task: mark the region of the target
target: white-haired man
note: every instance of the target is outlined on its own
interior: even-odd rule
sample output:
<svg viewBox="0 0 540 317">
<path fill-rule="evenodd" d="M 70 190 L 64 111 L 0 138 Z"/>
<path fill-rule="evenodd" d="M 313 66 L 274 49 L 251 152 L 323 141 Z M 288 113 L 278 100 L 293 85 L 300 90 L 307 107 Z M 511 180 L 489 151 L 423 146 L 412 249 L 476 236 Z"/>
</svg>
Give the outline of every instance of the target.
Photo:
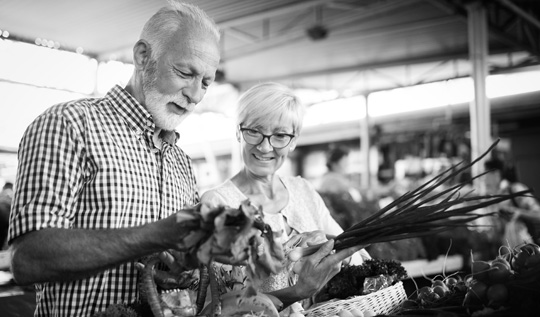
<svg viewBox="0 0 540 317">
<path fill-rule="evenodd" d="M 181 224 L 177 223 L 175 212 L 198 202 L 199 198 L 190 159 L 176 144 L 178 136 L 175 129 L 195 108 L 214 79 L 220 58 L 218 27 L 202 10 L 192 5 L 170 2 L 169 6 L 162 8 L 149 19 L 133 49 L 134 73 L 125 88 L 116 85 L 103 98 L 77 100 L 53 106 L 38 117 L 27 129 L 20 144 L 18 172 L 10 222 L 9 241 L 12 251 L 12 269 L 16 282 L 23 285 L 35 284 L 37 293 L 36 316 L 90 316 L 103 311 L 111 304 L 135 302 L 138 296 L 136 260 L 147 255 L 178 247 L 182 243 Z"/>
</svg>

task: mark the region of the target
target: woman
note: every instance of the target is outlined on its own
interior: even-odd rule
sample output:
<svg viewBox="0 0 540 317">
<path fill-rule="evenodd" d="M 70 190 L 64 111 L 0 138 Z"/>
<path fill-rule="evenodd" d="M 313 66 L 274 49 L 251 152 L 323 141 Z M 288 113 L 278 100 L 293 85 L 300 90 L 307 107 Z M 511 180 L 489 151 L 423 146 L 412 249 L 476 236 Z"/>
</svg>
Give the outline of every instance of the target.
<svg viewBox="0 0 540 317">
<path fill-rule="evenodd" d="M 246 198 L 263 210 L 265 221 L 271 226 L 273 231 L 281 233 L 278 241 L 284 243 L 294 237 L 299 234 L 303 235 L 302 243 L 315 243 L 327 240 L 325 235 L 330 237 L 340 234 L 343 230 L 331 216 L 319 195 L 308 181 L 300 177 L 283 177 L 276 174 L 285 161 L 289 153 L 295 149 L 305 110 L 295 95 L 285 86 L 275 83 L 263 83 L 250 88 L 238 101 L 236 137 L 241 146 L 241 155 L 244 166 L 237 174 L 218 187 L 208 191 L 201 197 L 202 204 L 208 206 L 223 206 L 238 207 Z M 342 260 L 359 250 L 352 248 L 337 253 L 325 255 L 321 259 L 320 254 L 305 258 L 300 276 L 294 276 L 286 269 L 262 282 L 260 290 L 278 297 L 286 306 L 303 299 L 311 297 L 335 275 L 339 272 Z M 361 250 L 363 257 L 370 258 L 366 251 Z"/>
</svg>

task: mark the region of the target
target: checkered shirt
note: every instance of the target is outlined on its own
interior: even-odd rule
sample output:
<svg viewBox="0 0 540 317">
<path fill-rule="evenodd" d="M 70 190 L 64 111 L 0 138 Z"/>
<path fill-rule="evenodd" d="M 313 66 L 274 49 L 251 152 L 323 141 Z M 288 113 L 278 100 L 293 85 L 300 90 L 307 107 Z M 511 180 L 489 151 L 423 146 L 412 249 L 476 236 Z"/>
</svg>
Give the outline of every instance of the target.
<svg viewBox="0 0 540 317">
<path fill-rule="evenodd" d="M 183 208 L 196 204 L 199 199 L 190 158 L 175 144 L 179 136 L 174 132 L 165 133 L 162 138 L 164 142 L 161 151 L 154 147 L 152 137 L 155 126 L 150 114 L 128 93 L 117 85 L 102 98 L 83 99 L 56 105 L 50 108 L 37 118 L 27 129 L 20 144 L 18 169 L 8 239 L 12 239 L 29 232 L 46 228 L 72 228 L 99 229 L 138 226 L 164 218 Z M 106 309 L 110 304 L 135 302 L 138 296 L 137 273 L 133 261 L 88 278 L 64 283 L 50 283 L 36 284 L 37 300 L 36 316 L 91 316 Z"/>
</svg>

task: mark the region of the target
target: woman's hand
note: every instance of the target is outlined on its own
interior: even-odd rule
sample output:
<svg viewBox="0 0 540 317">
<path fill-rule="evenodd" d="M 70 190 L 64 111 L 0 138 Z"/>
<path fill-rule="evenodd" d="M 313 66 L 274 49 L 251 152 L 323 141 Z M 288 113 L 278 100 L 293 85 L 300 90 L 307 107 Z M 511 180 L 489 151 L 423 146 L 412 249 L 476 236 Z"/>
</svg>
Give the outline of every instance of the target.
<svg viewBox="0 0 540 317">
<path fill-rule="evenodd" d="M 353 247 L 336 252 L 333 251 L 334 244 L 334 240 L 329 240 L 320 247 L 318 251 L 311 255 L 303 258 L 302 265 L 299 267 L 295 267 L 295 272 L 299 275 L 296 285 L 294 286 L 296 294 L 299 294 L 300 299 L 311 297 L 325 285 L 334 276 L 341 270 L 342 261 L 348 258 L 361 249 L 361 247 Z"/>
</svg>

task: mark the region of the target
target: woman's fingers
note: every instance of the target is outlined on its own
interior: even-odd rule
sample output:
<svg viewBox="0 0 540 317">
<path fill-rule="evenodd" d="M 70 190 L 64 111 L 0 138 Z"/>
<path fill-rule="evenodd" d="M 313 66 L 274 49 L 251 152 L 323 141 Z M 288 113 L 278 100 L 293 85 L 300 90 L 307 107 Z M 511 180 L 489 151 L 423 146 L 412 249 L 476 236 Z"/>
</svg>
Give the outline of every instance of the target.
<svg viewBox="0 0 540 317">
<path fill-rule="evenodd" d="M 313 259 L 315 263 L 319 263 L 328 256 L 329 256 L 333 249 L 334 245 L 334 240 L 330 240 L 322 244 L 322 245 L 312 256 Z"/>
<path fill-rule="evenodd" d="M 337 252 L 326 257 L 326 261 L 329 261 L 333 263 L 337 263 L 342 261 L 351 256 L 355 253 L 361 250 L 363 248 L 360 246 L 354 246 Z M 334 240 L 329 240 L 332 241 Z"/>
</svg>

